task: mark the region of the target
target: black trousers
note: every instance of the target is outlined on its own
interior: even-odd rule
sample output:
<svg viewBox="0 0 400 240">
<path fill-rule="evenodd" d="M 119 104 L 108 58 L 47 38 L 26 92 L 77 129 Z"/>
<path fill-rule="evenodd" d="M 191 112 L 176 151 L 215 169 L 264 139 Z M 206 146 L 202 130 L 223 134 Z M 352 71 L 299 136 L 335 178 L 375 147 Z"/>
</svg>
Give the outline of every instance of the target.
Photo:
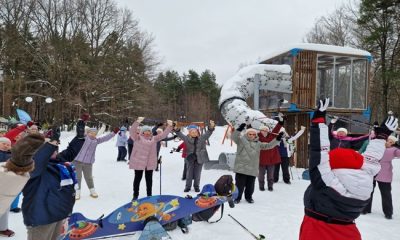
<svg viewBox="0 0 400 240">
<path fill-rule="evenodd" d="M 279 176 L 280 168 L 282 168 L 283 179 L 286 183 L 290 181 L 289 166 L 289 157 L 281 157 L 281 163 L 275 165 L 274 172 L 274 182 L 278 182 L 279 180 Z"/>
<path fill-rule="evenodd" d="M 118 146 L 118 155 L 117 160 L 125 160 L 127 153 L 126 147 L 124 146 Z"/>
<path fill-rule="evenodd" d="M 382 182 L 376 181 L 372 182 L 375 190 L 376 182 L 377 182 L 381 194 L 382 202 L 382 208 L 385 215 L 386 216 L 392 216 L 393 214 L 392 196 L 391 191 L 391 183 Z M 365 208 L 363 212 L 365 213 L 369 213 L 371 212 L 373 197 L 374 190 L 373 189 L 369 203 Z"/>
<path fill-rule="evenodd" d="M 140 183 L 143 175 L 143 172 L 145 171 L 145 175 L 146 185 L 147 196 L 152 196 L 152 182 L 153 170 L 140 170 L 135 170 L 135 175 L 133 185 L 133 189 L 134 193 L 133 196 L 135 199 L 138 198 L 139 194 Z"/>
<path fill-rule="evenodd" d="M 131 155 L 133 147 L 133 144 L 128 144 L 128 159 L 130 160 Z"/>
<path fill-rule="evenodd" d="M 238 189 L 238 195 L 237 200 L 241 200 L 244 191 L 245 197 L 245 199 L 252 199 L 252 196 L 254 192 L 255 185 L 255 181 L 256 177 L 239 173 L 236 173 L 235 178 L 236 185 Z"/>
</svg>

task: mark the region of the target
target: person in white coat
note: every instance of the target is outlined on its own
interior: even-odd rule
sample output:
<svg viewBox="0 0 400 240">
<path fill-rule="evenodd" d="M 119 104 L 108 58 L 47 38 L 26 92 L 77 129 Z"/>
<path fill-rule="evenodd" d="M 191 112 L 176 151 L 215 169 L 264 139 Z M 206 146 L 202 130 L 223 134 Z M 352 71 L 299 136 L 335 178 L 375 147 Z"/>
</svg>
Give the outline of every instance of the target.
<svg viewBox="0 0 400 240">
<path fill-rule="evenodd" d="M 44 137 L 40 134 L 29 134 L 14 145 L 11 150 L 11 158 L 5 162 L 0 163 L 0 183 L 0 236 L 7 237 L 12 237 L 15 233 L 8 228 L 8 216 L 10 205 L 21 191 L 29 179 L 30 177 L 29 172 L 33 171 L 34 167 L 34 162 L 32 158 L 33 155 L 36 151 L 44 142 Z"/>
</svg>

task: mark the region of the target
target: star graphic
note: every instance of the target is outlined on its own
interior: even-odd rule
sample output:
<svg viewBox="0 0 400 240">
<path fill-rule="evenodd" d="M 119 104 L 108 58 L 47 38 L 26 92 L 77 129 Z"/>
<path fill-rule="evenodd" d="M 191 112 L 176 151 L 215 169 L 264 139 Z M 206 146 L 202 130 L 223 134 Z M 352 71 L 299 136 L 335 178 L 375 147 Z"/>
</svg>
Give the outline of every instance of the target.
<svg viewBox="0 0 400 240">
<path fill-rule="evenodd" d="M 172 202 L 170 204 L 174 207 L 179 206 L 179 202 L 178 199 L 174 199 L 170 201 Z"/>
<path fill-rule="evenodd" d="M 124 224 L 119 224 L 118 229 L 118 230 L 122 230 L 123 231 L 126 227 L 126 225 Z"/>
<path fill-rule="evenodd" d="M 133 201 L 132 204 L 132 206 L 138 206 L 139 203 L 137 201 Z"/>
</svg>

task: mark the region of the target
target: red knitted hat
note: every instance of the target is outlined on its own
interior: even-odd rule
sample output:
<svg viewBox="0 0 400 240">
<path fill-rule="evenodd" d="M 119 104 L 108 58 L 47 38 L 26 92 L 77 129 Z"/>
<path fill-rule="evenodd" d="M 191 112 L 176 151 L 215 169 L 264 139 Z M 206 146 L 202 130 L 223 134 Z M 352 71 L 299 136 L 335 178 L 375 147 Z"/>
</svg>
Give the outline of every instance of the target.
<svg viewBox="0 0 400 240">
<path fill-rule="evenodd" d="M 337 148 L 337 149 L 332 150 L 329 152 L 330 162 L 331 169 L 337 169 L 341 168 L 352 169 L 360 169 L 362 166 L 364 161 L 363 156 L 354 150 L 352 149 L 341 148 Z"/>
</svg>

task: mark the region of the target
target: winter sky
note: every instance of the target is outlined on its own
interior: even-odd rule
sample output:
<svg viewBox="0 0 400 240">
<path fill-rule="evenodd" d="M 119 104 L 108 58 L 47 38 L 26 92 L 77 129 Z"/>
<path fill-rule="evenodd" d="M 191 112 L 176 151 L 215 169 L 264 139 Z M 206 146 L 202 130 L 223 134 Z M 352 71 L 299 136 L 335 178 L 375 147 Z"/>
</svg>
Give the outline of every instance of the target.
<svg viewBox="0 0 400 240">
<path fill-rule="evenodd" d="M 193 69 L 199 72 L 209 69 L 216 74 L 218 83 L 223 83 L 232 76 L 239 68 L 240 64 L 255 63 L 268 53 L 286 46 L 302 42 L 306 33 L 311 29 L 316 19 L 331 12 L 338 7 L 350 0 L 117 0 L 120 7 L 126 7 L 132 10 L 135 17 L 139 20 L 141 29 L 153 34 L 155 38 L 155 48 L 162 60 L 162 70 L 175 70 L 181 73 Z"/>
</svg>

